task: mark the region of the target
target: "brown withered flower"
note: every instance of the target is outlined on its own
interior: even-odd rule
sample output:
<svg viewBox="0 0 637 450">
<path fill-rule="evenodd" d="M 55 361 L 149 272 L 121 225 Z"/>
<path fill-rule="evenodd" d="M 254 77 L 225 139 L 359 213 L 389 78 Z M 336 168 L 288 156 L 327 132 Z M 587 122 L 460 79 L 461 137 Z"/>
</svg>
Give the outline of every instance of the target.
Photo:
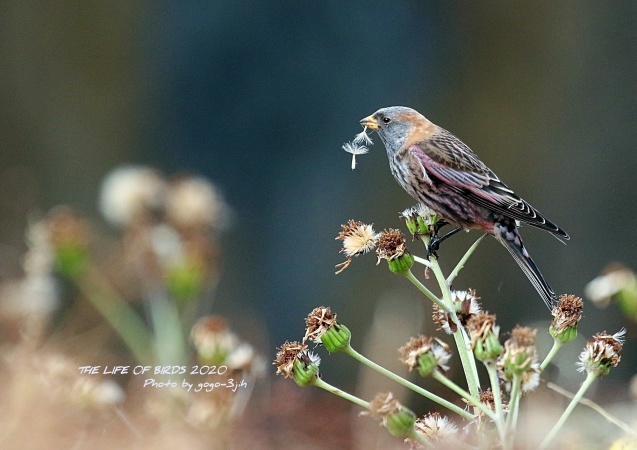
<svg viewBox="0 0 637 450">
<path fill-rule="evenodd" d="M 403 255 L 407 252 L 406 245 L 406 241 L 405 237 L 400 230 L 391 228 L 381 231 L 378 242 L 378 247 L 376 251 L 378 258 L 377 265 L 381 259 L 385 259 L 391 261 Z"/>
<path fill-rule="evenodd" d="M 623 328 L 612 336 L 604 332 L 594 335 L 592 339 L 588 341 L 584 350 L 580 355 L 578 364 L 577 362 L 579 372 L 585 371 L 588 373 L 593 373 L 598 376 L 604 376 L 608 374 L 611 367 L 616 367 L 619 363 L 621 359 L 621 351 L 623 346 L 626 330 Z"/>
<path fill-rule="evenodd" d="M 304 344 L 308 339 L 316 343 L 321 343 L 321 336 L 329 329 L 337 323 L 336 321 L 337 315 L 331 311 L 329 307 L 320 306 L 311 311 L 305 320 L 306 326 L 306 330 L 305 335 L 302 341 Z"/>
</svg>

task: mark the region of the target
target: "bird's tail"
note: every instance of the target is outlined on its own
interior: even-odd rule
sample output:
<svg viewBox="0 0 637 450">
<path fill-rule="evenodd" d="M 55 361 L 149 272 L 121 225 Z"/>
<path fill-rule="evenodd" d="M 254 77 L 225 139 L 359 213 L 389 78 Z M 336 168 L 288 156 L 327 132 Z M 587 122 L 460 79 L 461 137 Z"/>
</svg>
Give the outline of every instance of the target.
<svg viewBox="0 0 637 450">
<path fill-rule="evenodd" d="M 551 310 L 557 303 L 557 296 L 545 279 L 531 258 L 523 244 L 521 236 L 516 227 L 497 224 L 494 228 L 494 237 L 508 250 L 527 277 L 531 282 L 544 301 L 547 307 Z"/>
</svg>

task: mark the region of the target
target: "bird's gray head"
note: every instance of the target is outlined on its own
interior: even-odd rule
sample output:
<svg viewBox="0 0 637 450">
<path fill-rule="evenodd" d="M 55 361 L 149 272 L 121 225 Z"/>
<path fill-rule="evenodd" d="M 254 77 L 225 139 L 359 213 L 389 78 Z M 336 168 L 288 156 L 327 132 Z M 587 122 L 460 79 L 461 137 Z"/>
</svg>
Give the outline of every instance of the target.
<svg viewBox="0 0 637 450">
<path fill-rule="evenodd" d="M 373 114 L 361 120 L 360 123 L 369 129 L 377 131 L 387 150 L 388 154 L 392 154 L 401 148 L 408 138 L 415 125 L 419 124 L 423 120 L 428 122 L 422 115 L 413 109 L 402 106 L 393 106 L 380 109 Z"/>
</svg>

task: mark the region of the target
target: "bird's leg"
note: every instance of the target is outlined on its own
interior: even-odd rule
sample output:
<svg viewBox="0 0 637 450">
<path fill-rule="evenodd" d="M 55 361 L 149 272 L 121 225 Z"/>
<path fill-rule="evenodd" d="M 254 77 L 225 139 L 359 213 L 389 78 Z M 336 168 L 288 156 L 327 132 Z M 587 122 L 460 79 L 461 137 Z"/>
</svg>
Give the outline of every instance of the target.
<svg viewBox="0 0 637 450">
<path fill-rule="evenodd" d="M 427 244 L 427 249 L 428 257 L 433 255 L 437 258 L 438 257 L 437 253 L 439 246 L 443 241 L 457 233 L 463 229 L 458 227 L 445 234 L 442 236 L 438 236 L 438 231 L 440 227 L 436 227 L 433 232 L 430 239 L 428 246 Z"/>
</svg>

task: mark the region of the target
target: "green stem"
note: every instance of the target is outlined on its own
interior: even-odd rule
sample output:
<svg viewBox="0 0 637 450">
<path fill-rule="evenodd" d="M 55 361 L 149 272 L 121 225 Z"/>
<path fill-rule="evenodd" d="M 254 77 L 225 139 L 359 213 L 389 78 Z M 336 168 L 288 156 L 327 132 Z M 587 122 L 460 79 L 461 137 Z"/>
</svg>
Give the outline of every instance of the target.
<svg viewBox="0 0 637 450">
<path fill-rule="evenodd" d="M 158 364 L 165 365 L 185 365 L 187 362 L 187 344 L 185 340 L 183 327 L 180 320 L 178 308 L 173 301 L 161 292 L 157 292 L 149 302 L 149 313 L 153 329 L 155 356 Z"/>
<path fill-rule="evenodd" d="M 513 376 L 510 400 L 509 401 L 509 410 L 506 423 L 506 429 L 509 436 L 513 436 L 517 422 L 518 411 L 519 407 L 519 403 L 521 395 L 521 376 L 515 373 Z"/>
<path fill-rule="evenodd" d="M 443 374 L 439 370 L 435 370 L 432 374 L 432 377 L 470 402 L 473 406 L 477 408 L 485 414 L 491 419 L 495 421 L 496 417 L 493 411 L 489 408 L 477 398 L 473 397 L 470 393 L 466 391 L 459 386 Z"/>
<path fill-rule="evenodd" d="M 553 345 L 551 349 L 540 366 L 540 371 L 543 371 L 554 357 L 562 346 L 563 346 L 563 343 L 557 340 L 554 340 Z"/>
<path fill-rule="evenodd" d="M 129 348 L 137 361 L 142 364 L 151 364 L 153 360 L 152 353 L 151 335 L 147 327 L 139 316 L 128 303 L 124 301 L 95 268 L 88 268 L 85 274 L 74 277 L 73 279 L 79 289 L 90 302 L 96 308 Z"/>
<path fill-rule="evenodd" d="M 410 269 L 403 273 L 406 278 L 439 307 L 444 311 L 449 312 L 449 308 L 434 294 L 415 277 Z"/>
<path fill-rule="evenodd" d="M 579 401 L 597 377 L 596 373 L 589 372 L 584 382 L 558 421 L 544 439 L 538 448 L 541 449 L 545 449 L 562 427 Z"/>
<path fill-rule="evenodd" d="M 425 448 L 434 448 L 434 443 L 430 440 L 414 429 L 412 429 L 411 434 L 410 432 L 409 438 L 417 442 L 422 446 Z"/>
<path fill-rule="evenodd" d="M 637 438 L 637 431 L 633 430 L 629 425 L 612 415 L 598 404 L 586 398 L 580 398 L 579 404 L 589 407 L 598 413 L 610 423 L 613 424 L 619 428 L 624 432 Z M 550 382 L 546 384 L 548 388 L 570 399 L 574 398 L 574 394 L 571 393 L 553 383 Z"/>
<path fill-rule="evenodd" d="M 344 348 L 344 352 L 363 364 L 380 373 L 394 381 L 431 400 L 445 407 L 468 420 L 473 420 L 474 416 L 468 412 L 448 401 L 399 376 L 370 360 L 359 353 L 350 346 Z"/>
<path fill-rule="evenodd" d="M 431 268 L 431 264 L 429 260 L 420 257 L 415 255 L 412 255 L 414 259 L 414 261 L 426 266 L 426 267 Z"/>
<path fill-rule="evenodd" d="M 480 385 L 473 353 L 467 349 L 467 340 L 463 331 L 463 327 L 459 322 L 454 308 L 450 290 L 445 277 L 436 258 L 432 257 L 430 261 L 434 275 L 438 283 L 451 320 L 456 324 L 457 330 L 453 334 L 468 385 L 469 391 L 473 397 L 479 398 L 479 389 Z M 422 240 L 426 247 L 429 244 L 430 236 L 423 236 Z"/>
<path fill-rule="evenodd" d="M 370 403 L 363 400 L 357 397 L 339 389 L 322 380 L 322 379 L 317 377 L 312 385 L 318 387 L 352 402 L 366 409 L 370 409 Z"/>
<path fill-rule="evenodd" d="M 479 382 L 476 362 L 471 343 L 471 339 L 464 327 L 459 327 L 459 331 L 462 336 L 465 346 L 466 351 L 471 369 L 476 378 L 478 391 L 479 392 L 480 385 Z"/>
<path fill-rule="evenodd" d="M 446 281 L 447 285 L 451 286 L 454 280 L 457 276 L 466 263 L 466 262 L 475 250 L 481 241 L 486 235 L 485 233 L 475 241 L 473 245 L 469 248 L 465 254 L 450 274 Z"/>
<path fill-rule="evenodd" d="M 489 376 L 492 392 L 494 397 L 495 411 L 495 421 L 501 443 L 505 446 L 506 437 L 506 433 L 501 392 L 499 378 L 497 374 L 497 370 L 495 365 L 495 361 L 486 361 L 484 364 L 487 370 Z"/>
</svg>

